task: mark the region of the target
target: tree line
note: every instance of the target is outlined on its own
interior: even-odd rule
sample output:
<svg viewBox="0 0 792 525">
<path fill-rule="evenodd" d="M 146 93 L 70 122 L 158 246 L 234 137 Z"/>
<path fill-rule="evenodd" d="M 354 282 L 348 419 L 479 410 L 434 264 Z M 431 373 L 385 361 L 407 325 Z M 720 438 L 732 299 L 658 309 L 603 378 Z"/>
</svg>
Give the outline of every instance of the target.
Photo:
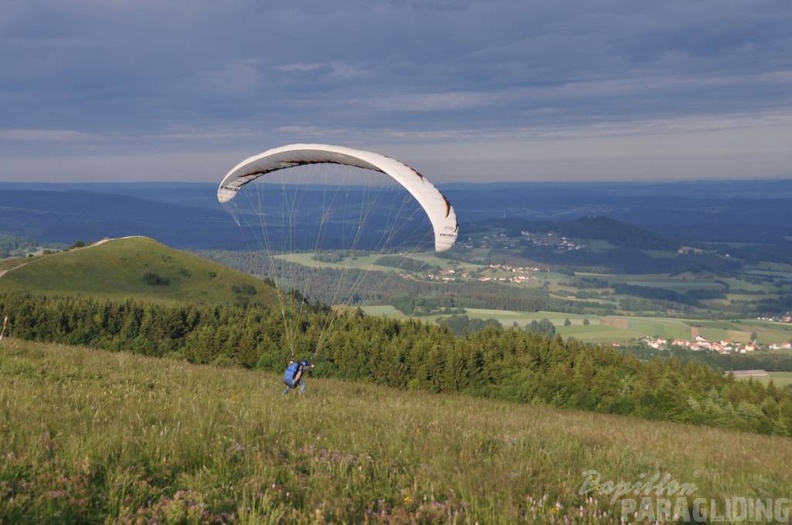
<svg viewBox="0 0 792 525">
<path fill-rule="evenodd" d="M 35 251 L 38 247 L 38 243 L 31 239 L 4 234 L 0 233 L 0 259 L 11 257 L 24 257 L 29 253 Z"/>
<path fill-rule="evenodd" d="M 411 320 L 404 321 L 366 316 L 356 308 L 337 313 L 326 308 L 313 308 L 298 320 L 289 318 L 289 313 L 254 305 L 221 305 L 163 304 L 92 299 L 83 297 L 52 297 L 23 294 L 0 294 L 0 316 L 8 315 L 13 337 L 186 360 L 198 364 L 229 365 L 281 372 L 289 358 L 314 358 L 316 376 L 374 383 L 394 387 L 464 394 L 528 403 L 543 403 L 569 408 L 715 426 L 792 437 L 792 392 L 772 385 L 766 386 L 754 381 L 739 381 L 701 362 L 661 359 L 642 360 L 630 353 L 545 335 L 520 328 L 488 325 L 482 330 L 455 335 L 450 328 Z M 286 323 L 298 323 L 295 336 L 287 336 Z"/>
</svg>

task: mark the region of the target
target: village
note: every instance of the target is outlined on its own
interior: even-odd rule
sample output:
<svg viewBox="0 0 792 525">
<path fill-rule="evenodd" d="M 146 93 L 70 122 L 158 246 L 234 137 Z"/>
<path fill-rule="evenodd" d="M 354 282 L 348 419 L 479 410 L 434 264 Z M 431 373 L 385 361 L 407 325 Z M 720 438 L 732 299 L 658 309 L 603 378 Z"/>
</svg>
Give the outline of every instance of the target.
<svg viewBox="0 0 792 525">
<path fill-rule="evenodd" d="M 532 244 L 538 246 L 550 247 L 560 251 L 566 251 L 581 250 L 587 248 L 587 245 L 582 243 L 572 241 L 565 236 L 557 236 L 550 232 L 543 234 L 538 234 L 527 231 L 521 231 L 521 236 L 526 239 Z"/>
<path fill-rule="evenodd" d="M 735 341 L 724 340 L 716 341 L 710 341 L 701 336 L 696 336 L 693 341 L 681 339 L 669 339 L 657 337 L 646 337 L 640 340 L 652 348 L 662 350 L 666 350 L 672 347 L 681 347 L 693 351 L 716 352 L 720 354 L 747 353 L 753 352 L 762 349 L 777 350 L 782 349 L 792 349 L 792 342 L 780 343 L 772 343 L 768 345 L 760 345 L 754 341 L 746 343 Z"/>
<path fill-rule="evenodd" d="M 525 283 L 534 277 L 531 275 L 541 270 L 537 267 L 512 266 L 503 264 L 491 264 L 482 270 L 474 272 L 466 271 L 459 271 L 452 268 L 444 269 L 436 273 L 429 273 L 424 277 L 429 280 L 437 280 L 449 282 L 460 280 L 476 280 L 482 282 L 507 282 L 519 284 Z M 482 275 L 487 271 L 497 274 L 492 276 Z M 504 273 L 508 275 L 497 275 Z"/>
<path fill-rule="evenodd" d="M 513 249 L 519 246 L 521 240 L 526 242 L 531 245 L 549 248 L 559 251 L 570 251 L 586 249 L 589 245 L 582 243 L 573 241 L 565 236 L 557 235 L 552 232 L 540 233 L 536 233 L 528 231 L 520 231 L 520 240 L 502 232 L 498 233 L 483 235 L 474 242 L 470 240 L 458 240 L 458 246 L 465 248 L 491 248 L 495 247 L 509 249 Z"/>
</svg>

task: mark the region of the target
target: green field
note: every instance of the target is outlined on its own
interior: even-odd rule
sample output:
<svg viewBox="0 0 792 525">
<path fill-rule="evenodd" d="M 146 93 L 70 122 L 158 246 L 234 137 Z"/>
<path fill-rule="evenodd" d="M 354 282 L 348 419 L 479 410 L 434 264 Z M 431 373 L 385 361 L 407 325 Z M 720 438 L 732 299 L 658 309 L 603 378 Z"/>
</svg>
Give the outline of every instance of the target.
<svg viewBox="0 0 792 525">
<path fill-rule="evenodd" d="M 756 378 L 760 381 L 764 383 L 769 383 L 771 379 L 775 385 L 779 387 L 784 387 L 792 385 L 792 372 L 769 372 L 768 377 L 764 378 Z"/>
<path fill-rule="evenodd" d="M 755 332 L 757 342 L 765 344 L 786 342 L 792 340 L 792 325 L 783 323 L 757 320 L 719 321 L 644 317 L 606 316 L 584 315 L 542 311 L 538 312 L 521 312 L 468 308 L 465 313 L 472 319 L 497 319 L 505 328 L 515 325 L 523 328 L 533 321 L 548 319 L 555 325 L 557 333 L 563 337 L 573 337 L 581 341 L 600 344 L 625 343 L 645 337 L 659 337 L 669 339 L 693 340 L 696 333 L 711 341 L 727 340 L 745 343 L 751 341 L 751 335 Z M 362 309 L 370 315 L 379 315 L 397 318 L 408 317 L 391 306 L 367 306 Z M 435 315 L 420 318 L 432 322 L 449 316 Z M 567 319 L 571 322 L 570 326 L 564 326 Z M 584 324 L 585 319 L 589 319 L 589 325 Z"/>
<path fill-rule="evenodd" d="M 700 332 L 702 336 L 710 340 L 717 340 L 724 339 L 743 342 L 749 342 L 753 333 L 756 333 L 756 341 L 763 344 L 789 342 L 792 338 L 792 324 L 748 319 L 747 320 L 725 321 L 696 321 L 696 325 L 700 325 Z"/>
<path fill-rule="evenodd" d="M 375 264 L 376 259 L 380 257 L 379 255 L 361 255 L 347 258 L 343 261 L 339 263 L 325 262 L 314 260 L 314 253 L 293 253 L 291 254 L 273 256 L 276 258 L 289 261 L 304 266 L 314 268 L 331 268 L 349 270 L 349 269 L 374 270 L 382 270 L 393 271 L 393 269 L 379 266 Z"/>
<path fill-rule="evenodd" d="M 394 318 L 399 319 L 405 319 L 409 317 L 404 314 L 398 310 L 394 307 L 389 305 L 374 305 L 370 306 L 366 306 L 360 307 L 366 314 L 376 316 L 382 316 Z"/>
<path fill-rule="evenodd" d="M 314 259 L 314 253 L 293 253 L 286 255 L 276 255 L 277 258 L 286 260 L 309 267 L 322 267 L 348 270 L 352 269 L 394 271 L 395 269 L 390 266 L 381 266 L 377 264 L 377 260 L 384 256 L 381 254 L 364 254 L 347 257 L 342 262 L 328 262 L 318 261 Z M 405 254 L 402 256 L 412 259 L 443 268 L 448 268 L 452 267 L 456 268 L 473 270 L 481 268 L 480 266 L 464 263 L 456 263 L 451 260 L 437 257 L 430 253 L 417 253 L 413 254 Z"/>
<path fill-rule="evenodd" d="M 777 386 L 788 386 L 792 385 L 792 372 L 770 372 L 769 375 L 770 377 Z"/>
<path fill-rule="evenodd" d="M 775 277 L 784 278 L 790 272 L 784 271 L 753 270 L 749 269 L 742 275 L 727 277 L 687 273 L 671 276 L 667 274 L 603 274 L 579 272 L 575 276 L 582 277 L 590 277 L 602 279 L 610 283 L 666 289 L 683 294 L 693 290 L 723 290 L 729 300 L 740 298 L 755 301 L 759 297 L 756 293 L 771 294 L 780 291 L 778 287 L 769 282 L 753 282 L 749 279 L 753 276 Z M 753 294 L 743 295 L 746 291 Z"/>
<path fill-rule="evenodd" d="M 636 286 L 640 286 L 666 289 L 682 293 L 692 290 L 721 290 L 726 288 L 722 284 L 715 282 L 711 282 L 705 281 L 701 282 L 685 280 L 669 280 L 626 280 L 625 284 Z"/>
<path fill-rule="evenodd" d="M 633 330 L 629 330 L 620 329 L 598 324 L 592 324 L 588 326 L 581 325 L 561 326 L 557 326 L 556 332 L 564 338 L 571 337 L 584 342 L 595 344 L 623 344 L 642 337 L 641 333 Z"/>
<path fill-rule="evenodd" d="M 757 270 L 759 269 L 746 272 L 750 275 L 756 275 L 760 276 L 776 278 L 789 281 L 792 281 L 792 271 L 770 270 Z"/>
<path fill-rule="evenodd" d="M 183 362 L 5 339 L 0 344 L 0 523 L 267 523 L 300 524 L 339 523 L 420 524 L 618 523 L 622 501 L 597 484 L 581 495 L 585 471 L 597 471 L 603 481 L 634 483 L 660 472 L 692 488 L 691 497 L 722 501 L 727 498 L 788 498 L 792 490 L 792 440 L 730 431 L 454 396 L 439 395 L 310 378 L 304 397 L 282 397 L 279 376 L 259 372 L 187 365 Z"/>
</svg>

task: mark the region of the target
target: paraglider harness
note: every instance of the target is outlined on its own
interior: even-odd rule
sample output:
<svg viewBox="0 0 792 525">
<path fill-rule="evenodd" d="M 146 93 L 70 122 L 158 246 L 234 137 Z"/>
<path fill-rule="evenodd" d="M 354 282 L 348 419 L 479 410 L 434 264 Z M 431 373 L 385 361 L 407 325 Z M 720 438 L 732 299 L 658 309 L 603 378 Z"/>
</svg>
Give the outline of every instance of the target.
<svg viewBox="0 0 792 525">
<path fill-rule="evenodd" d="M 301 385 L 303 371 L 312 367 L 311 363 L 306 360 L 302 361 L 290 361 L 284 372 L 283 381 L 288 388 L 293 389 Z"/>
</svg>

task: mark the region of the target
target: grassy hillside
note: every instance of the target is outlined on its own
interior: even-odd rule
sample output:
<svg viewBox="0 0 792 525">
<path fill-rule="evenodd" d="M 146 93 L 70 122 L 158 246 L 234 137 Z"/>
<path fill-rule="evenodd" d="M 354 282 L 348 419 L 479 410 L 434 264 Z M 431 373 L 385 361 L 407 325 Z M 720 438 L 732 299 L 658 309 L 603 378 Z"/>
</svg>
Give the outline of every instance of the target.
<svg viewBox="0 0 792 525">
<path fill-rule="evenodd" d="M 266 303 L 273 300 L 273 289 L 257 279 L 214 262 L 170 248 L 149 238 L 132 237 L 113 240 L 67 251 L 25 259 L 7 261 L 0 271 L 7 270 L 0 278 L 0 291 L 25 291 L 55 295 L 77 294 L 102 298 L 124 298 L 131 297 L 144 300 L 197 302 L 202 303 L 253 301 Z"/>
<path fill-rule="evenodd" d="M 0 523 L 191 523 L 214 522 L 259 523 L 618 523 L 622 500 L 607 492 L 607 481 L 637 483 L 659 472 L 696 487 L 687 500 L 712 497 L 722 515 L 726 498 L 785 498 L 792 492 L 791 439 L 523 405 L 311 379 L 304 397 L 281 397 L 279 377 L 259 372 L 187 365 L 181 362 L 5 339 L 0 346 Z M 603 483 L 582 494 L 584 471 L 598 470 Z"/>
</svg>

